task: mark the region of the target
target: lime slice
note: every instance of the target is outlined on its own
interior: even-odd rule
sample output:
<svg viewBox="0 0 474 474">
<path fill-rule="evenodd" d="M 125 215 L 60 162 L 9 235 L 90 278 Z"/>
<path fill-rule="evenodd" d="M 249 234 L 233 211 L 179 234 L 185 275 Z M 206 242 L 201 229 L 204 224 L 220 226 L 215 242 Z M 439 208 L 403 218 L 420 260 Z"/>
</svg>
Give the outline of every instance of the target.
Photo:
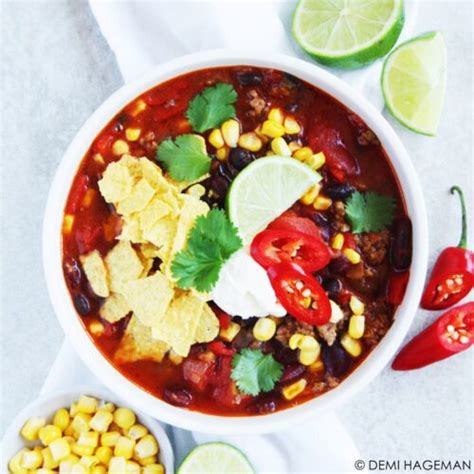
<svg viewBox="0 0 474 474">
<path fill-rule="evenodd" d="M 254 474 L 253 468 L 244 454 L 234 447 L 228 444 L 217 442 L 200 445 L 192 450 L 183 461 L 177 470 L 176 474 Z"/>
<path fill-rule="evenodd" d="M 231 220 L 238 229 L 244 243 L 249 243 L 254 236 L 291 206 L 313 185 L 321 180 L 321 176 L 306 165 L 292 158 L 276 156 L 257 159 L 253 162 L 240 173 L 233 182 L 229 191 L 227 199 L 228 212 Z"/>
<path fill-rule="evenodd" d="M 429 32 L 400 45 L 386 59 L 382 73 L 382 88 L 386 105 L 393 115 L 403 124 L 415 132 L 428 135 L 434 135 L 438 127 L 443 106 L 446 83 L 447 61 L 447 53 L 445 44 L 442 34 L 438 32 Z"/>
<path fill-rule="evenodd" d="M 300 0 L 295 11 L 293 21 L 293 35 L 301 47 L 315 59 L 324 64 L 349 69 L 359 67 L 385 55 L 395 44 L 403 27 L 404 19 L 403 0 Z"/>
</svg>

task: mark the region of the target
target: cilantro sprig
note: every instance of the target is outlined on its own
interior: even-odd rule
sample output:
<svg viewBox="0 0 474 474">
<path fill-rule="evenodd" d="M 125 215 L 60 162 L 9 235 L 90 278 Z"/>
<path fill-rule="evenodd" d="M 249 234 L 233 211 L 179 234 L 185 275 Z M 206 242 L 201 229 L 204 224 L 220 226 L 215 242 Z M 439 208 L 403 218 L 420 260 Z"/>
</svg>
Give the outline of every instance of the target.
<svg viewBox="0 0 474 474">
<path fill-rule="evenodd" d="M 215 86 L 207 87 L 190 101 L 186 115 L 194 131 L 201 133 L 206 131 L 212 128 L 220 126 L 224 121 L 235 116 L 235 103 L 237 99 L 237 93 L 231 84 L 225 83 L 217 83 Z"/>
<path fill-rule="evenodd" d="M 161 142 L 156 152 L 157 160 L 161 162 L 172 178 L 178 181 L 191 181 L 199 178 L 209 172 L 211 162 L 211 158 L 207 155 L 205 143 L 202 137 L 191 134 L 178 135 L 174 140 L 169 138 Z"/>
<path fill-rule="evenodd" d="M 237 230 L 229 220 L 224 211 L 217 209 L 212 209 L 207 215 L 198 217 L 191 231 L 185 248 L 174 257 L 171 267 L 172 273 L 179 287 L 185 289 L 192 288 L 206 292 L 212 289 L 218 278 L 221 269 L 226 260 L 235 252 L 243 246 Z"/>
<path fill-rule="evenodd" d="M 377 232 L 382 230 L 387 227 L 392 223 L 396 206 L 396 200 L 392 197 L 378 194 L 374 192 L 361 193 L 355 191 L 348 200 L 346 204 L 346 216 L 351 224 L 353 233 L 372 232 Z"/>
<path fill-rule="evenodd" d="M 267 392 L 272 390 L 281 377 L 283 370 L 282 364 L 275 360 L 271 354 L 265 354 L 259 349 L 254 349 L 244 348 L 240 353 L 233 356 L 231 377 L 235 382 L 240 391 L 243 393 L 255 396 L 262 392 Z"/>
</svg>

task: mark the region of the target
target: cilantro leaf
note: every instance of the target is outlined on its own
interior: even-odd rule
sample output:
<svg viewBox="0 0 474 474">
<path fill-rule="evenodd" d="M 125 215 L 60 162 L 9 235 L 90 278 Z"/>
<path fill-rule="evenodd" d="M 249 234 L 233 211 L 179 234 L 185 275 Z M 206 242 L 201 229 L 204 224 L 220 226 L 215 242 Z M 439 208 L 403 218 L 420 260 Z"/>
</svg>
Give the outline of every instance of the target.
<svg viewBox="0 0 474 474">
<path fill-rule="evenodd" d="M 259 349 L 254 349 L 244 348 L 240 353 L 233 356 L 231 378 L 235 381 L 238 388 L 243 393 L 255 396 L 262 392 L 266 392 L 271 391 L 274 387 L 276 382 L 280 380 L 283 370 L 283 365 L 276 361 L 271 354 L 265 354 Z"/>
<path fill-rule="evenodd" d="M 373 232 L 377 232 L 382 230 L 391 224 L 393 220 L 396 203 L 394 197 L 382 195 L 372 192 L 362 193 L 358 192 L 354 192 L 346 203 L 346 214 L 352 226 L 352 233 Z"/>
<path fill-rule="evenodd" d="M 172 178 L 178 181 L 191 181 L 200 177 L 209 172 L 211 160 L 206 151 L 205 143 L 201 137 L 191 134 L 184 134 L 176 137 L 174 141 L 170 138 L 163 140 L 157 149 L 156 154 L 157 159 L 163 164 L 165 168 Z"/>
<path fill-rule="evenodd" d="M 227 83 L 219 83 L 213 86 L 205 88 L 202 92 L 194 97 L 190 102 L 186 115 L 194 131 L 202 133 L 212 128 L 220 126 L 226 119 L 231 118 L 235 116 L 235 103 L 237 99 L 237 94 L 232 85 Z"/>
<path fill-rule="evenodd" d="M 174 257 L 171 267 L 172 273 L 179 287 L 185 289 L 193 287 L 199 291 L 210 291 L 218 279 L 219 273 L 226 260 L 236 251 L 243 246 L 237 230 L 229 220 L 224 211 L 217 209 L 212 209 L 207 215 L 198 217 L 190 231 L 186 247 Z"/>
</svg>

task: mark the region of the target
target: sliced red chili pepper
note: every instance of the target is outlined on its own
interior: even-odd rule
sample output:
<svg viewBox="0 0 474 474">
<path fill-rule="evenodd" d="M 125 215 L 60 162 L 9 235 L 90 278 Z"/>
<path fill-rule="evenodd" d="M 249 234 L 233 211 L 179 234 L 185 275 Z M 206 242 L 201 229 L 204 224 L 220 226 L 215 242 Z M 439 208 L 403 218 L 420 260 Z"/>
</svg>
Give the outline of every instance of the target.
<svg viewBox="0 0 474 474">
<path fill-rule="evenodd" d="M 331 261 L 331 253 L 326 243 L 320 238 L 314 237 L 301 232 L 288 230 L 271 229 L 260 232 L 253 240 L 250 249 L 251 256 L 263 267 L 267 268 L 272 265 L 282 262 L 289 262 L 297 264 L 304 270 L 310 272 L 319 270 L 325 267 Z"/>
<path fill-rule="evenodd" d="M 393 362 L 392 367 L 395 370 L 410 370 L 420 368 L 441 360 L 468 349 L 474 343 L 474 303 L 472 302 L 451 309 L 442 315 L 432 324 L 412 339 L 402 350 Z"/>
<path fill-rule="evenodd" d="M 212 308 L 217 317 L 219 321 L 220 327 L 222 329 L 228 329 L 229 326 L 231 321 L 231 316 L 215 305 L 212 305 Z"/>
<path fill-rule="evenodd" d="M 302 217 L 298 216 L 295 212 L 291 211 L 287 211 L 270 224 L 267 228 L 267 230 L 287 230 L 300 232 L 308 235 L 314 237 L 322 239 L 321 232 L 318 226 L 310 219 L 306 217 Z"/>
<path fill-rule="evenodd" d="M 219 340 L 211 341 L 208 345 L 208 349 L 216 355 L 228 356 L 232 356 L 233 355 L 235 351 L 231 348 L 227 347 L 223 342 Z"/>
<path fill-rule="evenodd" d="M 461 300 L 470 292 L 474 285 L 474 252 L 467 249 L 467 222 L 466 209 L 462 190 L 456 186 L 451 187 L 451 193 L 457 192 L 460 197 L 462 212 L 462 230 L 460 242 L 457 247 L 451 247 L 444 249 L 438 258 L 433 268 L 429 281 L 422 298 L 421 305 L 424 309 L 435 310 L 448 308 Z"/>
<path fill-rule="evenodd" d="M 315 278 L 305 273 L 301 268 L 294 264 L 290 263 L 279 263 L 268 268 L 268 274 L 273 288 L 279 301 L 289 314 L 295 318 L 304 322 L 314 325 L 321 325 L 325 324 L 329 321 L 331 314 L 331 309 L 329 300 L 324 290 Z"/>
<path fill-rule="evenodd" d="M 387 301 L 391 304 L 396 305 L 400 305 L 403 300 L 407 286 L 409 277 L 409 271 L 398 273 L 393 273 L 390 277 L 388 282 L 387 291 Z"/>
<path fill-rule="evenodd" d="M 347 248 L 355 250 L 357 247 L 357 246 L 354 235 L 351 233 L 344 233 L 344 238 L 343 249 L 345 249 Z"/>
</svg>

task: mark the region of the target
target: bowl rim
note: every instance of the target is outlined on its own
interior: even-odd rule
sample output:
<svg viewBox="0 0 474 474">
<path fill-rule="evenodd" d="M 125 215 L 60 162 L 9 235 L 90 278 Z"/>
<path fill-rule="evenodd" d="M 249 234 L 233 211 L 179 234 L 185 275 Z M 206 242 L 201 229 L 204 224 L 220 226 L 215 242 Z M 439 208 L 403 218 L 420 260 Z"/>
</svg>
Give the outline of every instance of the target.
<svg viewBox="0 0 474 474">
<path fill-rule="evenodd" d="M 56 315 L 66 335 L 82 360 L 111 391 L 118 393 L 130 404 L 138 406 L 151 416 L 181 428 L 217 434 L 260 433 L 279 430 L 319 412 L 333 408 L 366 386 L 388 363 L 404 339 L 416 312 L 423 288 L 428 259 L 428 230 L 426 210 L 422 190 L 412 163 L 401 141 L 384 117 L 356 90 L 329 72 L 315 65 L 297 58 L 279 54 L 260 54 L 222 50 L 212 50 L 184 56 L 159 65 L 139 80 L 123 86 L 102 103 L 81 127 L 62 158 L 50 189 L 43 222 L 43 264 L 48 291 Z M 93 343 L 83 326 L 74 308 L 62 273 L 61 230 L 65 201 L 78 167 L 89 146 L 100 131 L 125 105 L 150 88 L 180 75 L 201 69 L 244 65 L 280 69 L 304 80 L 326 92 L 362 118 L 378 137 L 382 144 L 401 187 L 405 204 L 413 225 L 413 255 L 409 281 L 404 300 L 395 313 L 395 319 L 389 331 L 361 365 L 335 389 L 294 407 L 262 416 L 220 416 L 182 409 L 169 404 L 155 397 L 128 379 L 112 366 Z"/>
<path fill-rule="evenodd" d="M 2 439 L 2 453 L 0 466 L 7 466 L 11 458 L 23 447 L 27 447 L 33 444 L 24 440 L 20 435 L 20 431 L 26 420 L 33 416 L 52 417 L 56 410 L 70 404 L 84 394 L 92 396 L 101 400 L 109 401 L 118 406 L 130 407 L 135 413 L 138 419 L 156 438 L 160 447 L 159 462 L 163 464 L 167 473 L 174 473 L 174 455 L 168 435 L 158 421 L 145 414 L 104 387 L 81 385 L 75 385 L 69 389 L 49 392 L 41 395 L 26 406 L 17 414 L 7 429 Z"/>
</svg>

